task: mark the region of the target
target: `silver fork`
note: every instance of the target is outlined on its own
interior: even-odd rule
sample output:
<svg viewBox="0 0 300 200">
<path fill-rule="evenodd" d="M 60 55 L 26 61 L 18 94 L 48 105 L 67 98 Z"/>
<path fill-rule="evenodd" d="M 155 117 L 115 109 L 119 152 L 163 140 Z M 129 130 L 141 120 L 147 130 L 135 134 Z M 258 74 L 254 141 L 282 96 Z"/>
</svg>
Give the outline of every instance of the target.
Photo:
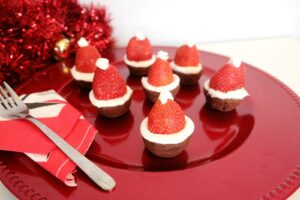
<svg viewBox="0 0 300 200">
<path fill-rule="evenodd" d="M 4 83 L 7 93 L 0 84 L 0 115 L 4 117 L 16 117 L 27 120 L 33 123 L 63 152 L 88 176 L 100 187 L 104 190 L 110 191 L 114 188 L 116 184 L 113 178 L 110 176 L 96 165 L 89 160 L 59 136 L 44 124 L 37 119 L 33 117 L 29 114 L 29 110 L 26 105 L 13 90 L 5 81 Z"/>
</svg>

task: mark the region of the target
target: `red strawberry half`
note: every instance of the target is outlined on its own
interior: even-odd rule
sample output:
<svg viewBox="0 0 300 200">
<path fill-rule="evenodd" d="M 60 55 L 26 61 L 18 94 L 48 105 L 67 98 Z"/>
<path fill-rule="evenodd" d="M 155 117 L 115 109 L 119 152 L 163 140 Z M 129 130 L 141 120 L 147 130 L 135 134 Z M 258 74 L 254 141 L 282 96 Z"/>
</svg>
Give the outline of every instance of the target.
<svg viewBox="0 0 300 200">
<path fill-rule="evenodd" d="M 179 47 L 176 52 L 174 60 L 175 64 L 179 66 L 198 66 L 199 62 L 199 53 L 195 45 L 194 45 L 191 47 L 187 45 L 182 45 L 184 46 Z"/>
<path fill-rule="evenodd" d="M 227 63 L 212 77 L 209 84 L 210 88 L 223 92 L 226 92 L 238 89 L 244 87 L 245 77 L 245 68 L 244 64 L 242 64 L 238 67 L 233 66 L 231 63 Z"/>
<path fill-rule="evenodd" d="M 151 85 L 158 86 L 163 86 L 171 83 L 174 79 L 172 70 L 168 61 L 164 60 L 160 58 L 157 58 L 155 63 L 151 66 L 148 72 L 148 81 Z"/>
<path fill-rule="evenodd" d="M 134 37 L 130 39 L 130 40 L 127 47 L 126 52 L 128 60 L 137 61 L 143 61 L 151 59 L 152 55 L 153 57 L 153 52 L 152 47 L 148 38 L 142 39 L 144 40 L 140 40 L 136 37 Z"/>
<path fill-rule="evenodd" d="M 168 99 L 166 103 L 162 104 L 160 100 L 157 100 L 150 112 L 148 118 L 148 129 L 152 132 L 158 134 L 170 134 L 178 132 L 182 130 L 185 126 L 186 121 L 185 120 L 185 115 L 183 111 L 179 105 L 174 101 L 170 99 Z"/>
<path fill-rule="evenodd" d="M 107 100 L 116 98 L 121 97 L 125 95 L 127 91 L 126 84 L 122 77 L 119 74 L 117 70 L 114 66 L 110 66 L 105 70 L 98 68 L 96 69 L 94 78 L 93 83 L 93 91 L 96 98 L 96 99 L 101 100 Z"/>
<path fill-rule="evenodd" d="M 100 53 L 98 51 L 94 46 L 89 45 L 85 47 L 81 47 L 77 50 L 76 55 L 75 62 L 76 70 L 80 72 L 87 73 L 94 73 L 96 69 L 95 62 L 96 64 L 97 59 L 101 57 Z"/>
</svg>

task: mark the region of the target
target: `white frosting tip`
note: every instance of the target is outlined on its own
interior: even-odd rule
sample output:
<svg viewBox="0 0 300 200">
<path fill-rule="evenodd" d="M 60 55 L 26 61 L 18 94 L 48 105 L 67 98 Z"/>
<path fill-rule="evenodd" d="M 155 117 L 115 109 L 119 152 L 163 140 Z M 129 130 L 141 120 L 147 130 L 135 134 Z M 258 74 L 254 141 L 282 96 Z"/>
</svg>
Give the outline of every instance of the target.
<svg viewBox="0 0 300 200">
<path fill-rule="evenodd" d="M 82 37 L 78 40 L 77 45 L 78 43 L 79 47 L 85 47 L 89 45 L 88 41 L 84 38 Z"/>
<path fill-rule="evenodd" d="M 142 31 L 138 31 L 135 36 L 137 36 L 135 37 L 139 40 L 144 40 L 146 38 Z"/>
<path fill-rule="evenodd" d="M 167 103 L 168 100 L 171 99 L 169 100 L 174 100 L 173 95 L 167 90 L 162 90 L 164 91 L 160 92 L 159 99 L 163 105 L 164 104 Z"/>
<path fill-rule="evenodd" d="M 242 61 L 236 58 L 230 58 L 229 63 L 230 63 L 237 68 L 239 68 L 242 62 Z"/>
<path fill-rule="evenodd" d="M 162 50 L 157 53 L 157 58 L 159 58 L 163 60 L 168 60 L 168 53 L 164 51 L 163 52 Z"/>
<path fill-rule="evenodd" d="M 185 44 L 189 47 L 191 48 L 196 44 L 192 41 L 189 41 Z"/>
<path fill-rule="evenodd" d="M 96 66 L 101 69 L 104 70 L 105 70 L 109 67 L 109 63 L 108 59 L 104 58 L 99 58 L 96 62 Z"/>
</svg>

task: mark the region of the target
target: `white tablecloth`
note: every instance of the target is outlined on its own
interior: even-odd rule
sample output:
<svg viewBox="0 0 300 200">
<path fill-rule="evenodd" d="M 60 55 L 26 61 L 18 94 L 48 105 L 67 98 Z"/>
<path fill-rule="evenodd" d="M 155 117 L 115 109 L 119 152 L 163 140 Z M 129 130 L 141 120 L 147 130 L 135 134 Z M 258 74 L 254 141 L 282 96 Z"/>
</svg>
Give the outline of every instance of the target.
<svg viewBox="0 0 300 200">
<path fill-rule="evenodd" d="M 272 75 L 283 82 L 290 88 L 300 97 L 300 38 L 266 38 L 268 39 L 253 40 L 237 41 L 212 43 L 204 44 L 199 44 L 200 49 L 218 53 L 223 55 L 236 57 L 265 71 Z M 287 200 L 300 200 L 300 189 L 299 189 Z"/>
<path fill-rule="evenodd" d="M 3 200 L 18 200 L 4 185 L 0 180 L 0 199 Z"/>
</svg>

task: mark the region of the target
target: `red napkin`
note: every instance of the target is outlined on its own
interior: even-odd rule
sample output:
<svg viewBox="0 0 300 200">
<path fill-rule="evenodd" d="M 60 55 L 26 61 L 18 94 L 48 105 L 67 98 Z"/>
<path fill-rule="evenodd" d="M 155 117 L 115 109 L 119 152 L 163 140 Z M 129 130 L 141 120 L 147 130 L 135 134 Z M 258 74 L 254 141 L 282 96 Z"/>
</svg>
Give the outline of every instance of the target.
<svg viewBox="0 0 300 200">
<path fill-rule="evenodd" d="M 25 120 L 17 119 L 9 119 L 0 117 L 0 150 L 20 152 L 24 153 L 52 174 L 69 186 L 76 186 L 75 178 L 72 174 L 75 170 L 76 165 L 62 152 L 34 125 L 32 123 Z M 81 114 L 81 113 L 69 104 L 60 96 L 55 91 L 52 90 L 48 91 L 20 96 L 29 107 L 31 115 L 37 118 L 44 123 L 80 152 L 84 155 L 89 148 L 94 138 L 97 131 L 95 129 Z"/>
</svg>

